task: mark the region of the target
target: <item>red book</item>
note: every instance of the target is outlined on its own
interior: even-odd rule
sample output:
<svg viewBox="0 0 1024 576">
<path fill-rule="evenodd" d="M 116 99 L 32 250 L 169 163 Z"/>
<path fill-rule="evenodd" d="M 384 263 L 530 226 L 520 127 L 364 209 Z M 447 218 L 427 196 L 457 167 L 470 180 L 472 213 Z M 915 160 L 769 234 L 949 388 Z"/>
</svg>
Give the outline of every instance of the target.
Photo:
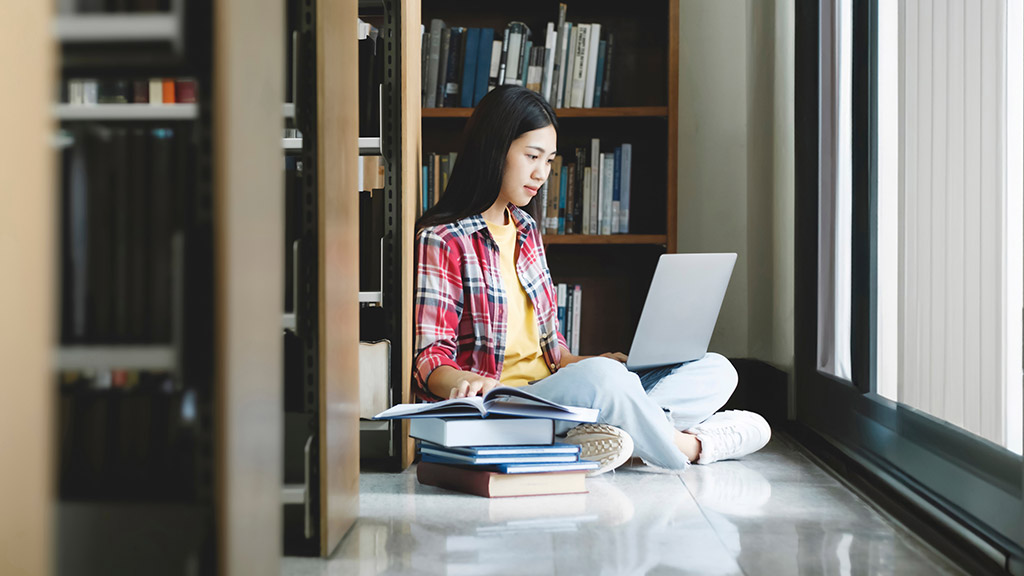
<svg viewBox="0 0 1024 576">
<path fill-rule="evenodd" d="M 172 104 L 176 102 L 175 97 L 175 80 L 172 78 L 166 78 L 162 80 L 163 86 L 163 103 L 168 104 Z"/>
<path fill-rule="evenodd" d="M 179 103 L 196 103 L 195 84 L 195 80 L 187 79 L 180 79 L 175 82 L 175 101 Z"/>
<path fill-rule="evenodd" d="M 422 484 L 490 498 L 521 496 L 587 493 L 585 483 L 586 471 L 552 472 L 513 474 L 504 474 L 472 467 L 454 466 L 429 462 L 419 462 L 417 466 L 417 480 Z"/>
</svg>

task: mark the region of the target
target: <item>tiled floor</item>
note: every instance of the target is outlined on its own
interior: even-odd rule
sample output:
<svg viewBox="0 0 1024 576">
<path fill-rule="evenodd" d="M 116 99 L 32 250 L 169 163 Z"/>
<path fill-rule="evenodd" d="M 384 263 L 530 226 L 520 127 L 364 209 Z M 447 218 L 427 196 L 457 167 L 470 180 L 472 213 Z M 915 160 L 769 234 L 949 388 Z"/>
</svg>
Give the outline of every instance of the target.
<svg viewBox="0 0 1024 576">
<path fill-rule="evenodd" d="M 792 441 L 778 434 L 764 450 L 743 460 L 693 467 L 679 475 L 654 473 L 643 467 L 628 467 L 587 481 L 589 494 L 501 499 L 485 499 L 417 484 L 414 468 L 400 474 L 362 473 L 360 518 L 331 559 L 284 558 L 281 571 L 284 576 L 407 574 L 489 575 L 494 574 L 634 575 L 638 574 L 751 575 L 963 574 L 954 565 L 873 508 L 808 459 Z"/>
</svg>

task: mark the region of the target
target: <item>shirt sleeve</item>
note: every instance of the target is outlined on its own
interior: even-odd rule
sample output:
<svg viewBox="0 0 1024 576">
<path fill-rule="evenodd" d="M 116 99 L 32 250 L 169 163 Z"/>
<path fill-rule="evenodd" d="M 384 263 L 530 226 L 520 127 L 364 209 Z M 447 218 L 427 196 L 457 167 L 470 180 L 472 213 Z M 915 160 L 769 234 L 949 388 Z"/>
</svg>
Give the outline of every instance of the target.
<svg viewBox="0 0 1024 576">
<path fill-rule="evenodd" d="M 420 399 L 432 401 L 441 399 L 429 390 L 427 383 L 429 377 L 436 368 L 446 365 L 461 370 L 456 361 L 458 328 L 463 307 L 463 284 L 459 255 L 437 234 L 430 229 L 423 229 L 417 237 L 416 286 L 414 297 L 414 336 L 415 344 L 414 379 Z"/>
</svg>

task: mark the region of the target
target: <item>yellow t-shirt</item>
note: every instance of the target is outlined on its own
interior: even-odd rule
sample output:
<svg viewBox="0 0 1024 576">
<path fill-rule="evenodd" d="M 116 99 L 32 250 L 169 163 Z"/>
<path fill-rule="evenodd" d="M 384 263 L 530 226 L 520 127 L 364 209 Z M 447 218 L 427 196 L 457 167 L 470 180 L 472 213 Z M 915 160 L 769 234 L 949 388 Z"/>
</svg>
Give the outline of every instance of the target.
<svg viewBox="0 0 1024 576">
<path fill-rule="evenodd" d="M 515 264 L 517 239 L 517 229 L 510 220 L 508 224 L 498 224 L 487 222 L 488 227 L 499 247 L 500 270 L 505 288 L 507 303 L 507 340 L 505 344 L 504 365 L 499 379 L 503 385 L 514 386 L 522 386 L 551 375 L 541 350 L 536 314 L 532 302 L 520 283 Z"/>
</svg>

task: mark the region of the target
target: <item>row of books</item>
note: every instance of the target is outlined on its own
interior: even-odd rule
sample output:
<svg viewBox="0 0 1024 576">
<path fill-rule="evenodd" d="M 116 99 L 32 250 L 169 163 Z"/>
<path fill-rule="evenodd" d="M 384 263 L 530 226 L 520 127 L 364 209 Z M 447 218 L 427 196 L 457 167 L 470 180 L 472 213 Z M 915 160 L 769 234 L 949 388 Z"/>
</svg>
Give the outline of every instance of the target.
<svg viewBox="0 0 1024 576">
<path fill-rule="evenodd" d="M 121 371 L 99 371 L 91 376 L 80 373 L 62 376 L 58 407 L 58 462 L 60 496 L 65 499 L 116 497 L 123 499 L 138 496 L 172 500 L 187 497 L 194 489 L 197 474 L 195 450 L 198 417 L 195 391 L 176 389 L 169 373 Z"/>
<path fill-rule="evenodd" d="M 358 38 L 359 50 L 358 54 L 359 119 L 359 137 L 380 137 L 381 92 L 384 76 L 384 63 L 385 63 L 383 38 L 377 28 L 366 22 L 358 20 Z"/>
<path fill-rule="evenodd" d="M 559 282 L 556 286 L 559 325 L 572 353 L 578 355 L 579 351 L 580 322 L 582 306 L 582 288 L 579 284 L 572 285 Z"/>
<path fill-rule="evenodd" d="M 191 78 L 165 78 L 100 80 L 84 78 L 73 78 L 66 82 L 66 91 L 62 96 L 62 101 L 74 105 L 145 103 L 155 105 L 196 102 L 196 80 Z"/>
<path fill-rule="evenodd" d="M 597 410 L 556 404 L 533 395 L 520 388 L 496 387 L 482 396 L 449 400 L 428 404 L 401 404 L 378 414 L 375 419 L 410 418 L 410 436 L 419 440 L 421 462 L 417 466 L 417 479 L 422 484 L 493 498 L 515 496 L 576 493 L 586 492 L 585 475 L 599 467 L 598 463 L 580 458 L 580 446 L 555 442 L 554 423 L 556 419 L 577 422 L 595 422 L 598 416 Z"/>
<path fill-rule="evenodd" d="M 589 150 L 584 147 L 576 147 L 569 156 L 555 156 L 549 178 L 538 195 L 540 202 L 540 221 L 546 234 L 582 234 L 601 235 L 629 233 L 629 213 L 631 186 L 632 145 L 627 143 L 615 147 L 613 152 L 602 152 L 600 139 L 593 138 Z"/>
<path fill-rule="evenodd" d="M 166 12 L 170 10 L 172 0 L 58 0 L 58 11 L 63 14 L 80 13 L 110 12 L 114 13 L 131 12 Z"/>
<path fill-rule="evenodd" d="M 174 237 L 181 228 L 185 197 L 192 184 L 191 135 L 188 126 L 167 128 L 108 126 L 92 124 L 70 127 L 71 145 L 62 150 L 61 246 L 61 341 L 66 343 L 169 342 L 172 336 L 172 289 L 175 278 Z"/>
<path fill-rule="evenodd" d="M 614 37 L 605 31 L 602 39 L 602 25 L 598 23 L 572 23 L 566 21 L 566 4 L 559 5 L 557 21 L 547 23 L 543 38 L 535 37 L 529 26 L 519 21 L 510 22 L 502 32 L 492 28 L 450 27 L 441 19 L 432 19 L 428 28 L 421 26 L 423 92 L 421 104 L 425 107 L 474 107 L 489 90 L 499 85 L 514 84 L 527 87 L 541 94 L 555 107 L 591 108 L 609 105 Z"/>
<path fill-rule="evenodd" d="M 438 153 L 431 152 L 427 155 L 421 168 L 421 201 L 418 206 L 417 217 L 435 205 L 446 188 L 451 171 L 454 166 L 458 156 L 458 152 Z"/>
</svg>

